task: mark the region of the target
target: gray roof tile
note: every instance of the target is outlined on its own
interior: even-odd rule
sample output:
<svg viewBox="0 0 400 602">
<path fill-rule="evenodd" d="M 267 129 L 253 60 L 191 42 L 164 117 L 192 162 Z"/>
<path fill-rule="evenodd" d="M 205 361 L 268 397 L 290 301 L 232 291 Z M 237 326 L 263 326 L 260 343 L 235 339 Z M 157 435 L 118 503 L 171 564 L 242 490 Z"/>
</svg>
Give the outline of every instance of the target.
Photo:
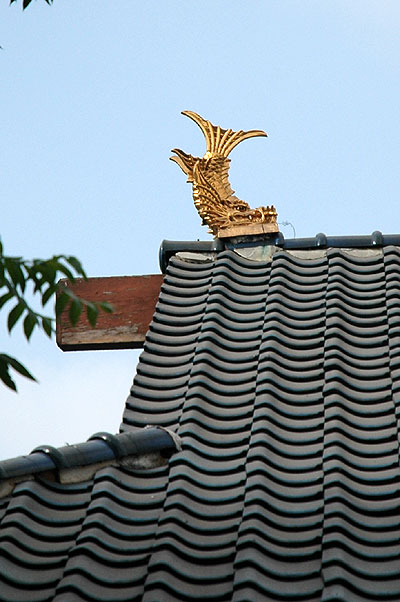
<svg viewBox="0 0 400 602">
<path fill-rule="evenodd" d="M 396 600 L 400 599 L 400 554 L 398 516 L 400 492 L 398 405 L 400 401 L 400 248 L 376 244 L 400 244 L 400 237 L 375 236 L 344 239 L 300 239 L 297 244 L 277 239 L 282 248 L 267 262 L 250 261 L 231 250 L 220 250 L 215 260 L 197 264 L 171 255 L 173 243 L 166 245 L 169 266 L 123 418 L 122 431 L 134 433 L 148 423 L 172 427 L 182 437 L 182 451 L 171 458 L 169 467 L 131 469 L 118 466 L 101 467 L 88 482 L 70 485 L 35 479 L 18 483 L 10 497 L 1 501 L 0 510 L 4 565 L 0 565 L 1 594 L 8 600 L 100 600 L 107 601 L 202 600 L 265 601 Z"/>
</svg>

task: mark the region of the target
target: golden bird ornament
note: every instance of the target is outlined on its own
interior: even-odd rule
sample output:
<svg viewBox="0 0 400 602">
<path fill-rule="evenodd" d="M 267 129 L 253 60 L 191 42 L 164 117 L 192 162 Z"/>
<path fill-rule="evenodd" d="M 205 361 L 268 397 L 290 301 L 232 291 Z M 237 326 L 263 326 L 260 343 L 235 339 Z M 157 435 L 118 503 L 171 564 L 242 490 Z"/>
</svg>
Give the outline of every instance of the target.
<svg viewBox="0 0 400 602">
<path fill-rule="evenodd" d="M 194 203 L 204 224 L 208 225 L 210 233 L 217 237 L 230 237 L 239 235 L 269 233 L 278 231 L 277 221 L 277 213 L 273 205 L 251 209 L 249 205 L 235 196 L 228 179 L 230 160 L 228 156 L 235 146 L 246 139 L 258 136 L 268 136 L 263 130 L 240 131 L 236 132 L 230 129 L 223 129 L 204 119 L 196 113 L 191 111 L 185 111 L 181 113 L 192 119 L 201 129 L 205 138 L 207 147 L 205 155 L 201 158 L 190 155 L 179 149 L 173 149 L 174 155 L 170 159 L 178 164 L 192 185 Z"/>
</svg>

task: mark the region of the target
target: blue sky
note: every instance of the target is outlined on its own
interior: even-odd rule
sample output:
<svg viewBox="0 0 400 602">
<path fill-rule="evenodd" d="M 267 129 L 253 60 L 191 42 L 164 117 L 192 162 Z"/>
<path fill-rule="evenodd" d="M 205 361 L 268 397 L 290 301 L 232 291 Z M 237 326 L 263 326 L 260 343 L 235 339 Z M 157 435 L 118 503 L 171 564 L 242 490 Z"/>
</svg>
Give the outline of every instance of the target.
<svg viewBox="0 0 400 602">
<path fill-rule="evenodd" d="M 318 234 L 369 234 L 376 229 L 388 233 L 400 233 L 397 208 L 400 185 L 399 167 L 400 5 L 398 0 L 297 0 L 205 1 L 170 0 L 142 2 L 131 0 L 84 2 L 77 0 L 55 0 L 52 6 L 37 0 L 23 13 L 19 2 L 10 7 L 5 0 L 0 9 L 0 113 L 2 117 L 0 162 L 2 195 L 0 233 L 7 253 L 41 258 L 63 252 L 79 256 L 90 276 L 158 273 L 158 246 L 163 239 L 188 240 L 210 238 L 193 208 L 191 192 L 179 168 L 168 159 L 174 146 L 198 156 L 205 152 L 201 131 L 179 111 L 191 109 L 224 128 L 266 130 L 270 136 L 245 142 L 232 152 L 231 182 L 239 197 L 254 205 L 274 203 L 280 220 L 293 223 L 298 237 Z M 1 350 L 13 354 L 26 363 L 40 380 L 40 385 L 19 379 L 19 395 L 1 389 L 0 458 L 26 453 L 39 444 L 61 445 L 85 440 L 97 430 L 117 431 L 139 353 L 129 351 L 64 353 L 38 333 L 28 345 L 18 331 L 11 338 L 0 325 Z M 285 236 L 292 236 L 291 227 L 281 227 Z"/>
</svg>

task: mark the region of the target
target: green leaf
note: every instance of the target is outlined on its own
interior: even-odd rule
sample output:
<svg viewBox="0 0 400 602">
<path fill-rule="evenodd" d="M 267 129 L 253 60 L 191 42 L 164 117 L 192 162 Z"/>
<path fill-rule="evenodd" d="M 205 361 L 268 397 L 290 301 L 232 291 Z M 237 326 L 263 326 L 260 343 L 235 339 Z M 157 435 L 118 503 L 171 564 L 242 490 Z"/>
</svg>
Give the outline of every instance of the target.
<svg viewBox="0 0 400 602">
<path fill-rule="evenodd" d="M 76 295 L 71 288 L 67 285 L 63 283 L 60 283 L 59 286 L 62 287 L 63 292 L 68 295 L 71 299 L 76 299 L 77 297 Z"/>
<path fill-rule="evenodd" d="M 76 278 L 70 269 L 61 262 L 56 260 L 55 265 L 58 271 L 66 276 L 70 282 L 75 282 Z"/>
<path fill-rule="evenodd" d="M 69 310 L 69 316 L 70 322 L 73 326 L 76 325 L 80 317 L 83 307 L 83 305 L 81 301 L 77 298 L 75 298 L 72 302 L 70 307 Z"/>
<path fill-rule="evenodd" d="M 34 328 L 38 323 L 38 319 L 36 315 L 32 312 L 30 311 L 25 318 L 24 321 L 23 328 L 24 326 L 24 332 L 27 340 L 29 340 L 32 334 Z"/>
<path fill-rule="evenodd" d="M 12 379 L 9 372 L 9 367 L 7 362 L 1 359 L 1 356 L 0 358 L 0 379 L 3 383 L 5 385 L 9 388 L 16 392 L 17 390 L 15 382 Z"/>
<path fill-rule="evenodd" d="M 14 358 L 5 354 L 0 354 L 0 361 L 5 361 L 15 370 L 20 374 L 25 377 L 31 380 L 36 381 L 35 377 L 17 360 Z"/>
<path fill-rule="evenodd" d="M 23 0 L 22 6 L 23 10 L 24 10 L 29 6 L 32 1 L 33 0 Z M 45 0 L 45 2 L 49 5 L 51 5 L 53 2 L 53 0 Z M 10 5 L 11 5 L 18 0 L 10 0 Z"/>
<path fill-rule="evenodd" d="M 8 316 L 7 323 L 8 330 L 10 333 L 26 308 L 26 304 L 21 299 L 10 312 Z"/>
<path fill-rule="evenodd" d="M 95 327 L 97 321 L 98 315 L 98 308 L 96 304 L 87 302 L 86 305 L 86 309 L 87 317 L 89 322 L 92 327 Z"/>
<path fill-rule="evenodd" d="M 47 261 L 38 261 L 36 265 L 37 271 L 41 273 L 44 281 L 50 284 L 54 284 L 56 279 L 57 271 L 56 267 L 53 264 L 52 259 Z"/>
<path fill-rule="evenodd" d="M 0 297 L 0 309 L 10 300 L 14 297 L 14 293 L 13 292 L 9 292 Z"/>
<path fill-rule="evenodd" d="M 22 292 L 24 292 L 25 288 L 26 281 L 20 265 L 20 260 L 15 258 L 5 257 L 4 262 L 5 268 L 9 275 L 15 287 L 20 286 Z"/>
<path fill-rule="evenodd" d="M 70 289 L 66 285 L 67 280 L 63 280 L 60 285 L 57 281 L 62 276 L 72 281 L 76 280 L 75 274 L 86 279 L 86 274 L 79 260 L 75 256 L 55 255 L 48 260 L 38 259 L 27 260 L 21 257 L 4 257 L 3 252 L 3 247 L 0 241 L 0 311 L 8 302 L 13 303 L 7 317 L 7 324 L 10 334 L 18 321 L 23 317 L 23 329 L 26 339 L 30 339 L 35 328 L 40 326 L 49 337 L 54 333 L 53 319 L 42 315 L 30 307 L 30 302 L 25 299 L 26 286 L 30 284 L 29 293 L 33 288 L 33 293 L 38 295 L 44 307 L 56 294 L 55 305 L 56 316 L 67 310 L 71 325 L 77 324 L 85 305 L 88 319 L 93 327 L 97 321 L 100 305 L 80 298 Z M 16 391 L 16 386 L 10 372 L 12 368 L 24 376 L 33 379 L 27 369 L 15 359 L 0 353 L 0 383 Z M 32 0 L 23 0 L 23 9 L 30 4 Z M 109 304 L 103 304 L 104 311 L 111 311 Z M 48 4 L 52 4 L 52 0 L 45 0 Z"/>
<path fill-rule="evenodd" d="M 42 286 L 47 282 L 43 277 L 36 264 L 34 260 L 32 265 L 29 266 L 26 262 L 25 265 L 25 269 L 28 275 L 28 277 L 34 285 L 34 293 L 41 291 Z"/>
<path fill-rule="evenodd" d="M 57 289 L 57 285 L 49 285 L 49 286 L 46 290 L 42 295 L 42 300 L 41 298 L 42 306 L 44 307 L 52 296 L 54 295 Z"/>
<path fill-rule="evenodd" d="M 47 335 L 47 336 L 51 338 L 53 331 L 53 327 L 51 318 L 47 317 L 43 317 L 42 320 L 42 327 L 45 332 Z"/>
<path fill-rule="evenodd" d="M 114 308 L 113 305 L 107 302 L 101 302 L 100 301 L 99 306 L 104 312 L 108 313 L 112 313 L 114 312 Z"/>
<path fill-rule="evenodd" d="M 73 256 L 69 256 L 64 259 L 74 268 L 76 272 L 86 280 L 87 278 L 86 274 L 83 268 L 81 263 L 77 258 Z"/>
<path fill-rule="evenodd" d="M 56 299 L 55 307 L 55 311 L 56 317 L 60 316 L 62 314 L 70 300 L 70 298 L 68 294 L 65 289 L 65 291 L 61 292 L 58 293 Z"/>
<path fill-rule="evenodd" d="M 11 367 L 20 374 L 25 377 L 31 380 L 36 381 L 32 374 L 18 361 L 14 358 L 5 354 L 0 354 L 0 379 L 6 386 L 14 391 L 18 391 L 16 385 L 9 372 L 10 367 Z"/>
</svg>

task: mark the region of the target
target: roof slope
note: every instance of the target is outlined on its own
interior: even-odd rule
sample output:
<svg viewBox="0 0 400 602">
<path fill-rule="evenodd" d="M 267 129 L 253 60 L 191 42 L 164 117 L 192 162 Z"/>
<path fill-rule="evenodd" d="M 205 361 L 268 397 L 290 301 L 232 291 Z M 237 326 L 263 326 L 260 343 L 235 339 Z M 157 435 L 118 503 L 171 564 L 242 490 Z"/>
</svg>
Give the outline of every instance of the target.
<svg viewBox="0 0 400 602">
<path fill-rule="evenodd" d="M 112 457 L 115 465 L 106 466 L 98 460 L 107 455 L 93 449 L 99 440 L 59 449 L 59 459 L 69 460 L 70 467 L 43 473 L 40 464 L 52 462 L 50 458 L 43 457 L 43 451 L 36 451 L 30 456 L 0 463 L 0 468 L 7 467 L 8 477 L 18 479 L 12 494 L 0 501 L 0 600 L 10 602 L 55 600 L 65 602 L 69 600 L 129 600 L 141 598 L 148 559 L 157 523 L 165 495 L 167 468 L 160 458 L 154 458 L 155 452 L 171 453 L 173 445 L 171 438 L 163 430 L 149 429 L 128 434 L 107 437 L 115 449 Z M 87 452 L 88 443 L 91 450 L 96 452 L 96 464 L 73 468 L 71 459 L 79 453 Z M 26 474 L 23 481 L 23 465 L 36 464 L 36 478 Z M 90 478 L 84 473 L 89 470 L 95 474 Z"/>
<path fill-rule="evenodd" d="M 179 599 L 179 592 L 195 599 L 231 600 L 396 600 L 400 599 L 399 528 L 399 456 L 397 406 L 399 399 L 399 249 L 391 246 L 379 249 L 349 250 L 277 251 L 269 263 L 248 261 L 232 251 L 221 252 L 215 262 L 198 265 L 172 259 L 124 417 L 124 429 L 150 422 L 178 428 L 184 452 L 172 458 L 167 492 L 146 580 L 147 599 Z"/>
<path fill-rule="evenodd" d="M 399 377 L 400 252 L 396 246 L 379 248 L 352 249 L 276 250 L 271 261 L 250 261 L 233 250 L 225 250 L 213 256 L 172 257 L 120 428 L 133 432 L 151 423 L 177 429 L 184 449 L 172 457 L 168 467 L 140 470 L 123 467 L 102 468 L 89 481 L 72 485 L 33 480 L 20 483 L 5 501 L 1 530 L 4 564 L 0 564 L 0 600 L 95 600 L 121 601 L 214 600 L 252 601 L 261 600 L 319 601 L 400 600 L 399 467 L 398 421 Z"/>
</svg>

